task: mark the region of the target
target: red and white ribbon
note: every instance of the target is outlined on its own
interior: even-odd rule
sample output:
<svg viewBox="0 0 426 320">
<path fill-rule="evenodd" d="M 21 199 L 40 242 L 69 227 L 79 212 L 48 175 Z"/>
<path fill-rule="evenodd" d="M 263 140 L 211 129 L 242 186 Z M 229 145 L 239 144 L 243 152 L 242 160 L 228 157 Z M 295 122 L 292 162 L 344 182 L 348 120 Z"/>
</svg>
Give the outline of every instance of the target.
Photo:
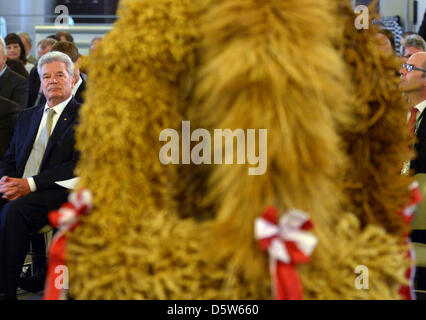
<svg viewBox="0 0 426 320">
<path fill-rule="evenodd" d="M 418 204 L 421 202 L 422 198 L 419 188 L 419 183 L 415 180 L 408 188 L 411 193 L 410 198 L 410 202 L 403 209 L 398 212 L 403 219 L 404 223 L 409 226 L 413 218 L 414 213 Z M 407 257 L 408 256 L 411 262 L 411 266 L 406 271 L 405 276 L 409 281 L 409 285 L 403 286 L 398 290 L 403 300 L 415 300 L 415 296 L 413 286 L 415 274 L 415 253 L 413 248 L 410 248 L 407 253 Z M 410 244 L 409 234 L 405 234 L 406 242 L 409 246 Z"/>
<path fill-rule="evenodd" d="M 274 207 L 269 207 L 263 212 L 262 216 L 256 219 L 255 224 L 255 237 L 259 242 L 261 249 L 268 252 L 270 257 L 270 268 L 272 283 L 273 295 L 278 300 L 299 300 L 303 299 L 303 292 L 301 283 L 295 266 L 297 264 L 310 262 L 310 257 L 317 243 L 317 238 L 312 234 L 306 231 L 314 228 L 308 216 L 305 212 L 295 209 L 288 210 L 278 221 L 278 210 Z"/>
<path fill-rule="evenodd" d="M 65 299 L 65 289 L 67 289 L 68 279 L 68 273 L 60 275 L 63 277 L 61 284 L 57 281 L 59 276 L 58 271 L 66 270 L 66 264 L 65 253 L 67 241 L 66 236 L 66 231 L 73 230 L 78 226 L 79 217 L 84 214 L 88 213 L 92 207 L 92 195 L 88 189 L 82 189 L 81 191 L 71 193 L 68 198 L 69 202 L 62 205 L 60 209 L 49 212 L 48 217 L 50 223 L 53 227 L 58 229 L 52 240 L 48 254 L 48 267 L 43 300 L 61 300 Z"/>
</svg>

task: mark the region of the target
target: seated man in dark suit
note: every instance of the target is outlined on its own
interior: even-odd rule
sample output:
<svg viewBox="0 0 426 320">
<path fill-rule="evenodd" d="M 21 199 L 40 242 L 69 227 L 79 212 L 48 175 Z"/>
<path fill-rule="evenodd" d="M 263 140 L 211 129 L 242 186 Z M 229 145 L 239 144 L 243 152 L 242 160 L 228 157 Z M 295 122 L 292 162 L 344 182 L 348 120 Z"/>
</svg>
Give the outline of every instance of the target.
<svg viewBox="0 0 426 320">
<path fill-rule="evenodd" d="M 3 291 L 3 298 L 10 299 L 16 299 L 16 292 L 18 281 L 27 252 L 29 236 L 44 226 L 48 223 L 47 212 L 57 208 L 67 200 L 67 190 L 54 182 L 74 178 L 74 169 L 78 159 L 78 154 L 75 150 L 74 126 L 77 121 L 78 111 L 80 104 L 73 99 L 72 94 L 74 66 L 68 56 L 59 52 L 50 52 L 42 57 L 38 64 L 38 69 L 41 79 L 42 90 L 47 98 L 47 103 L 21 111 L 15 126 L 14 133 L 9 147 L 0 163 L 0 192 L 3 196 L 0 200 L 0 292 Z"/>
<path fill-rule="evenodd" d="M 8 147 L 13 134 L 13 130 L 18 112 L 20 110 L 20 106 L 15 102 L 2 97 L 0 97 L 0 158 L 2 157 Z"/>
<path fill-rule="evenodd" d="M 45 278 L 46 266 L 46 260 L 43 256 L 46 249 L 45 244 L 44 236 L 40 234 L 34 236 L 32 239 L 32 247 L 33 251 L 36 255 L 33 264 L 35 271 L 34 276 L 30 276 L 28 271 L 20 280 L 20 287 L 29 291 L 40 291 L 43 287 Z M 79 67 L 80 61 L 78 49 L 73 42 L 62 41 L 56 42 L 52 39 L 45 39 L 44 43 L 45 47 L 49 47 L 52 44 L 49 51 L 58 51 L 68 55 L 74 65 L 74 85 L 72 91 L 75 100 L 80 103 L 84 103 L 83 94 L 86 86 L 86 82 L 81 76 Z M 36 79 L 38 82 L 38 90 L 40 87 L 40 83 L 37 71 L 31 71 L 32 85 L 29 81 L 30 89 L 30 99 L 34 99 L 34 89 L 37 85 Z M 43 105 L 46 101 L 44 94 L 40 93 L 37 101 Z"/>
<path fill-rule="evenodd" d="M 416 141 L 414 147 L 416 154 L 415 158 L 411 161 L 409 167 L 413 174 L 426 174 L 426 120 L 424 116 L 426 109 L 426 52 L 417 52 L 411 56 L 401 70 L 401 79 L 400 88 L 406 95 L 412 108 L 411 109 L 408 124 L 412 135 L 416 137 Z M 414 218 L 411 226 L 412 230 L 410 237 L 417 255 L 418 256 L 419 249 L 426 245 L 426 230 L 424 227 L 426 224 L 426 217 L 422 211 L 417 210 L 414 214 Z M 417 266 L 416 271 L 416 279 L 415 283 L 417 291 L 426 291 L 426 267 L 422 266 Z M 422 184 L 419 189 L 423 189 Z"/>
<path fill-rule="evenodd" d="M 28 86 L 26 78 L 14 72 L 7 67 L 6 62 L 7 60 L 6 49 L 3 41 L 0 37 L 0 96 L 10 100 L 14 101 L 19 104 L 21 108 L 25 108 L 27 104 L 28 98 Z"/>
</svg>

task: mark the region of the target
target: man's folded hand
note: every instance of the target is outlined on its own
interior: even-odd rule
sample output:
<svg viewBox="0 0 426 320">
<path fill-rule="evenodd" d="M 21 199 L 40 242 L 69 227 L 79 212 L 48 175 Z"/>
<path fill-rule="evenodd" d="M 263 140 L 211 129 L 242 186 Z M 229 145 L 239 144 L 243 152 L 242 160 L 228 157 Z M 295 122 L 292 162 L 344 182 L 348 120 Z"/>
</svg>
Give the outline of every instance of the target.
<svg viewBox="0 0 426 320">
<path fill-rule="evenodd" d="M 2 198 L 9 201 L 12 201 L 25 196 L 31 192 L 27 179 L 18 178 L 14 178 L 3 176 L 0 180 L 0 193 L 3 193 Z"/>
</svg>

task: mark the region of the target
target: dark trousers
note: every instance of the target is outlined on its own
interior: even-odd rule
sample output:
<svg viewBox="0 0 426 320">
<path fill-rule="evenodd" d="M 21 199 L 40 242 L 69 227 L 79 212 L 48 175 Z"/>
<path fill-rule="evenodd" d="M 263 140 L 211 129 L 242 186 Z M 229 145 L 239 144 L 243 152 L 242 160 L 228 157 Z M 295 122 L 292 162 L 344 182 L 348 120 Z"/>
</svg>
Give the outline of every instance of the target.
<svg viewBox="0 0 426 320">
<path fill-rule="evenodd" d="M 47 215 L 49 211 L 56 209 L 67 200 L 67 189 L 54 189 L 56 190 L 38 191 L 16 200 L 8 202 L 1 199 L 0 202 L 0 289 L 5 293 L 7 298 L 12 299 L 16 299 L 16 292 L 19 278 L 26 255 L 28 251 L 30 236 L 48 223 Z"/>
<path fill-rule="evenodd" d="M 45 238 L 44 234 L 33 234 L 30 239 L 31 243 L 32 246 L 31 246 L 33 254 L 32 259 L 32 263 L 34 266 L 34 271 L 41 270 L 46 267 L 46 261 L 45 252 L 46 254 Z"/>
</svg>

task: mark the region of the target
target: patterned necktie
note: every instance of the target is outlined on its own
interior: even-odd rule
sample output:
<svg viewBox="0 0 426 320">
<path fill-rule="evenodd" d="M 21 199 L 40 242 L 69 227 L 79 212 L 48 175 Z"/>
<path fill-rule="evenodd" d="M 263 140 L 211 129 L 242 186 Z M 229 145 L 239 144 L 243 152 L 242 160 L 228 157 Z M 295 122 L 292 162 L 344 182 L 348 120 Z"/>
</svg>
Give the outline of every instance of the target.
<svg viewBox="0 0 426 320">
<path fill-rule="evenodd" d="M 53 117 L 55 113 L 55 109 L 49 108 L 44 112 L 47 112 L 47 116 L 46 123 L 40 134 L 38 138 L 35 142 L 25 167 L 24 173 L 22 178 L 26 178 L 31 177 L 39 173 L 40 166 L 52 129 Z"/>
<path fill-rule="evenodd" d="M 417 112 L 418 112 L 417 108 L 413 107 L 412 109 L 411 107 L 411 112 L 410 117 L 408 123 L 408 125 L 410 129 L 410 136 L 413 137 L 415 132 L 415 125 L 417 117 Z"/>
</svg>

